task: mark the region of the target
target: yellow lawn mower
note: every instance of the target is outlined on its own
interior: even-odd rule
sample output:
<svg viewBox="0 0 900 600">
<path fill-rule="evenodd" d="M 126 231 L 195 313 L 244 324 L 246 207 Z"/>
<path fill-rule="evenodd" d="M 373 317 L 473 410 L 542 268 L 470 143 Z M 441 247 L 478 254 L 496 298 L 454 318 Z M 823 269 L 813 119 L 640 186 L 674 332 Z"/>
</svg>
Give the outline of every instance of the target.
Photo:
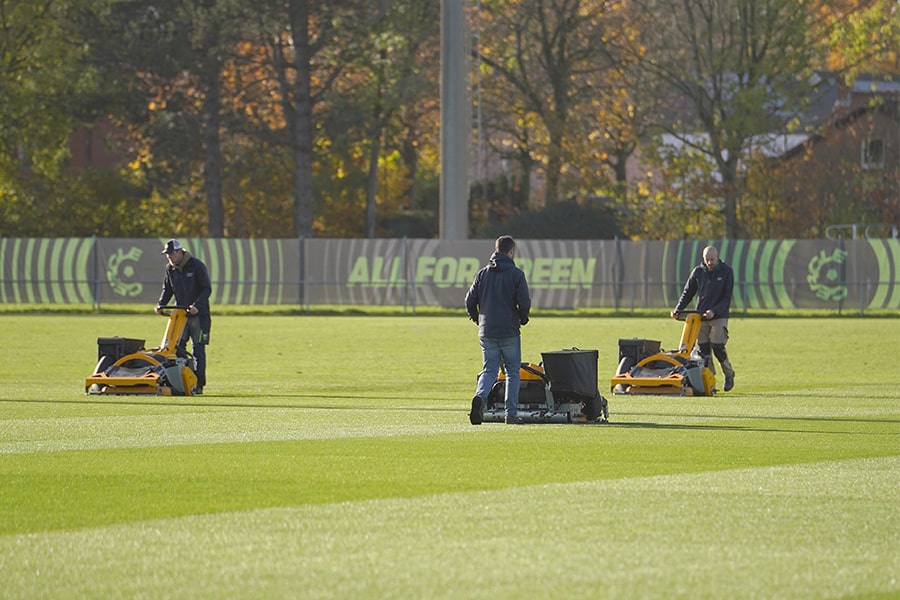
<svg viewBox="0 0 900 600">
<path fill-rule="evenodd" d="M 716 379 L 709 362 L 712 358 L 703 358 L 695 348 L 700 329 L 702 318 L 697 311 L 682 311 L 677 318 L 684 321 L 681 338 L 677 350 L 665 351 L 660 349 L 660 342 L 654 340 L 634 339 L 619 339 L 619 362 L 616 373 L 610 384 L 611 391 L 616 394 L 644 394 L 694 396 L 713 396 L 716 391 Z"/>
<path fill-rule="evenodd" d="M 98 338 L 98 362 L 93 374 L 85 378 L 85 393 L 92 395 L 121 395 L 192 396 L 197 388 L 196 361 L 180 344 L 186 328 L 188 314 L 187 307 L 161 307 L 163 314 L 168 314 L 168 321 L 164 336 L 158 348 L 144 349 L 144 340 L 117 337 L 107 338 Z"/>
</svg>

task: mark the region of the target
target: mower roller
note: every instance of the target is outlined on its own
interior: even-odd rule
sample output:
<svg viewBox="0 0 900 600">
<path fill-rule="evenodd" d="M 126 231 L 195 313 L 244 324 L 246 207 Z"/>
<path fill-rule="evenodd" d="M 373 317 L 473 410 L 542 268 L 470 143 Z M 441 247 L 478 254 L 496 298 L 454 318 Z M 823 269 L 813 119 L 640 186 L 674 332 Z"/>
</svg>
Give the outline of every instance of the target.
<svg viewBox="0 0 900 600">
<path fill-rule="evenodd" d="M 169 306 L 159 308 L 168 313 L 168 323 L 159 348 L 143 349 L 143 341 L 124 338 L 98 338 L 98 363 L 93 374 L 85 379 L 85 393 L 93 395 L 118 395 L 193 396 L 197 386 L 196 363 L 192 355 L 179 346 L 187 324 L 188 312 L 187 307 Z"/>
<path fill-rule="evenodd" d="M 685 320 L 678 349 L 670 351 L 659 350 L 659 342 L 650 340 L 628 339 L 619 339 L 619 364 L 615 375 L 611 380 L 610 387 L 614 394 L 645 394 L 691 396 L 711 396 L 715 394 L 715 375 L 710 366 L 711 358 L 702 358 L 695 349 L 702 320 L 701 315 L 695 311 L 683 311 L 677 315 L 680 320 Z"/>
<path fill-rule="evenodd" d="M 607 400 L 599 393 L 597 382 L 598 351 L 573 349 L 542 353 L 542 362 L 538 364 L 522 362 L 520 366 L 520 383 L 517 415 L 524 423 L 602 423 L 607 421 L 609 413 Z M 505 422 L 505 393 L 507 381 L 505 373 L 501 370 L 486 399 L 483 415 L 483 422 Z"/>
</svg>

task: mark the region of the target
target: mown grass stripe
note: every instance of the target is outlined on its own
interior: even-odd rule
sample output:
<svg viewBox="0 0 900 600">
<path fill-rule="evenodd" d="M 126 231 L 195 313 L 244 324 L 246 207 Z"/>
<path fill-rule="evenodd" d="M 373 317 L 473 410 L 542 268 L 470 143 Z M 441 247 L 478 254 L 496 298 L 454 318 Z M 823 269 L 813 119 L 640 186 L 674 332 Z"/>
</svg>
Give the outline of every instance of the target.
<svg viewBox="0 0 900 600">
<path fill-rule="evenodd" d="M 900 457 L 672 475 L 517 487 L 505 489 L 199 515 L 72 531 L 0 537 L 0 573 L 7 596 L 146 597 L 456 597 L 489 598 L 542 597 L 788 597 L 891 596 L 900 593 L 897 575 L 900 522 L 895 507 L 900 498 Z"/>
<path fill-rule="evenodd" d="M 210 383 L 203 397 L 87 397 L 81 383 L 95 363 L 98 334 L 157 339 L 163 321 L 144 315 L 7 315 L 0 368 L 0 578 L 3 597 L 571 597 L 605 595 L 616 597 L 897 597 L 897 459 L 900 454 L 900 318 L 731 319 L 729 353 L 738 374 L 734 391 L 712 397 L 609 397 L 612 423 L 605 425 L 470 426 L 466 414 L 480 363 L 476 329 L 463 315 L 400 317 L 218 315 L 210 357 Z M 523 332 L 523 359 L 539 361 L 542 350 L 599 348 L 598 384 L 603 394 L 617 363 L 618 338 L 662 339 L 665 348 L 677 340 L 682 325 L 668 318 L 545 318 L 538 311 Z"/>
</svg>

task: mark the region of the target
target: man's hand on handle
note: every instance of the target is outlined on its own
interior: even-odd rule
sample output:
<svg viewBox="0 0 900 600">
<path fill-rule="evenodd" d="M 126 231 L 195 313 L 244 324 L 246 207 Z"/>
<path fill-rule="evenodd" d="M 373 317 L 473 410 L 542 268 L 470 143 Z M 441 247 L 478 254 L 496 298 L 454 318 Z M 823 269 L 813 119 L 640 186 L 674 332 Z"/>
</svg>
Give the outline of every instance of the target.
<svg viewBox="0 0 900 600">
<path fill-rule="evenodd" d="M 715 312 L 710 309 L 701 314 L 702 320 L 712 320 L 715 316 Z M 682 312 L 676 309 L 673 309 L 670 314 L 673 319 L 679 320 L 681 313 Z M 695 312 L 693 311 L 687 311 L 690 312 Z"/>
<path fill-rule="evenodd" d="M 157 315 L 167 316 L 163 311 L 167 308 L 174 308 L 172 307 L 167 307 L 156 305 L 154 311 Z M 198 315 L 199 311 L 196 306 L 192 305 L 187 308 L 188 314 L 193 315 Z"/>
</svg>

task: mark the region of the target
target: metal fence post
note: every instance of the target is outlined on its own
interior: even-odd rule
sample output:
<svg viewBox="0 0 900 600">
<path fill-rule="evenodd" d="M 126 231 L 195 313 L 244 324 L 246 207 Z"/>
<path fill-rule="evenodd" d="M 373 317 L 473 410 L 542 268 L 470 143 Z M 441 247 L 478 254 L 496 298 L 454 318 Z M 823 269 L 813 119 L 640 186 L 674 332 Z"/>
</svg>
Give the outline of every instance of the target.
<svg viewBox="0 0 900 600">
<path fill-rule="evenodd" d="M 96 312 L 102 312 L 100 297 L 100 286 L 101 284 L 100 279 L 98 242 L 96 236 L 91 236 L 91 247 L 93 258 L 92 264 L 93 270 L 93 302 Z"/>
<path fill-rule="evenodd" d="M 300 300 L 301 310 L 305 308 L 306 313 L 309 314 L 310 310 L 308 299 L 308 292 L 305 277 L 305 236 L 301 235 L 298 239 L 298 258 L 299 262 L 298 269 L 298 299 Z"/>
</svg>

